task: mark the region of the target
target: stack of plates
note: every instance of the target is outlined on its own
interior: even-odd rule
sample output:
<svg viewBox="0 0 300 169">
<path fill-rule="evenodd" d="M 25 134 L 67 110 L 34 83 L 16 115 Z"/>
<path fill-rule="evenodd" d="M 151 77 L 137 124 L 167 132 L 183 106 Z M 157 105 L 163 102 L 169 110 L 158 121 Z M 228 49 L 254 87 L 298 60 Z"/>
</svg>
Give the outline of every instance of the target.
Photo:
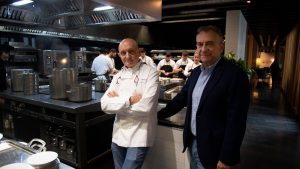
<svg viewBox="0 0 300 169">
<path fill-rule="evenodd" d="M 11 163 L 13 164 L 9 164 L 2 167 L 0 167 L 0 169 L 35 169 L 35 168 L 28 164 L 24 163 Z"/>
<path fill-rule="evenodd" d="M 50 151 L 44 151 L 46 152 L 42 152 L 34 154 L 29 157 L 28 156 L 27 163 L 29 164 L 35 168 L 36 169 L 57 169 L 59 168 L 59 164 L 60 162 L 58 158 L 58 154 L 56 152 Z"/>
</svg>

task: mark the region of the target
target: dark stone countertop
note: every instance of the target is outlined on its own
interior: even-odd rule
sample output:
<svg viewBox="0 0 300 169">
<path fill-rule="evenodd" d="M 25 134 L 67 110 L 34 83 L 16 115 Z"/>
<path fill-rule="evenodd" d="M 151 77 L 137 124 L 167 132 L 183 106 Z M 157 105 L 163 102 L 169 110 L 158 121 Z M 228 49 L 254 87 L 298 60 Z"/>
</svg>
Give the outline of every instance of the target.
<svg viewBox="0 0 300 169">
<path fill-rule="evenodd" d="M 50 95 L 44 94 L 28 95 L 24 95 L 24 93 L 22 92 L 13 92 L 9 90 L 4 91 L 0 92 L 0 97 L 7 99 L 18 101 L 30 104 L 48 108 L 54 109 L 71 113 L 82 113 L 87 112 L 98 111 L 101 109 L 100 100 L 104 93 L 96 92 L 92 91 L 92 99 L 91 101 L 83 102 L 72 102 L 65 100 L 58 100 L 52 99 L 51 100 Z M 186 108 L 183 108 L 180 112 L 168 118 L 162 119 L 158 119 L 158 124 L 161 125 L 172 127 L 183 128 L 185 120 L 185 118 Z M 166 103 L 159 103 L 158 106 L 157 110 L 159 110 L 164 107 L 165 107 Z"/>
<path fill-rule="evenodd" d="M 180 128 L 182 129 L 184 125 L 185 121 L 186 109 L 186 107 L 184 108 L 179 112 L 172 116 L 168 118 L 162 119 L 158 119 L 158 124 L 161 125 L 172 127 Z M 159 110 L 164 107 L 165 107 L 166 103 L 159 103 L 158 105 L 158 109 L 156 110 Z"/>
</svg>

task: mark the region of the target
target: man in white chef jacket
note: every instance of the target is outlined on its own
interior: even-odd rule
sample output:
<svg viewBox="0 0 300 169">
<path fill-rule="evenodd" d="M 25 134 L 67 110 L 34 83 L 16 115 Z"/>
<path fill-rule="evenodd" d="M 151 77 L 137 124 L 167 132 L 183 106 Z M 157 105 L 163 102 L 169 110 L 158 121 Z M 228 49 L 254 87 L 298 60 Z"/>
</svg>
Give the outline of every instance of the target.
<svg viewBox="0 0 300 169">
<path fill-rule="evenodd" d="M 114 161 L 115 169 L 141 169 L 149 148 L 153 145 L 157 126 L 157 117 L 156 113 L 159 94 L 159 80 L 157 70 L 149 65 L 145 64 L 139 59 L 140 53 L 138 45 L 135 40 L 127 38 L 121 41 L 118 48 L 120 57 L 124 65 L 124 67 L 114 76 L 110 86 L 101 99 L 101 107 L 104 112 L 111 114 L 116 114 L 113 130 L 113 135 L 111 148 Z"/>
<path fill-rule="evenodd" d="M 140 59 L 143 63 L 147 64 L 156 68 L 156 66 L 152 58 L 146 55 L 146 52 L 144 48 L 139 48 L 139 50 L 141 54 Z"/>
<path fill-rule="evenodd" d="M 109 60 L 107 56 L 106 58 L 105 51 L 106 50 L 101 50 L 99 56 L 98 56 L 94 59 L 92 63 L 91 70 L 95 72 L 97 76 L 97 79 L 101 79 L 108 80 L 110 81 L 109 74 L 111 74 L 113 71 L 113 66 L 111 62 Z"/>
</svg>

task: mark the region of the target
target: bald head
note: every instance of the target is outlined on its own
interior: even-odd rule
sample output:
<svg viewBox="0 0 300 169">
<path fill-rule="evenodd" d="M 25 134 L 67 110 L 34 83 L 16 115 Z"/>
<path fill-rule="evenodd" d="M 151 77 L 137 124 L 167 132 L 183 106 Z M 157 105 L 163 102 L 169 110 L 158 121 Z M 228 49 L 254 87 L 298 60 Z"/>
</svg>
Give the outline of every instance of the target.
<svg viewBox="0 0 300 169">
<path fill-rule="evenodd" d="M 119 55 L 125 67 L 131 68 L 135 66 L 139 61 L 140 52 L 139 49 L 137 42 L 133 39 L 129 38 L 126 38 L 121 41 L 118 48 L 119 52 Z"/>
<path fill-rule="evenodd" d="M 119 49 L 121 45 L 122 46 L 128 44 L 129 44 L 133 47 L 137 48 L 138 49 L 139 48 L 137 43 L 134 39 L 128 38 L 123 39 L 120 43 L 119 46 Z"/>
</svg>

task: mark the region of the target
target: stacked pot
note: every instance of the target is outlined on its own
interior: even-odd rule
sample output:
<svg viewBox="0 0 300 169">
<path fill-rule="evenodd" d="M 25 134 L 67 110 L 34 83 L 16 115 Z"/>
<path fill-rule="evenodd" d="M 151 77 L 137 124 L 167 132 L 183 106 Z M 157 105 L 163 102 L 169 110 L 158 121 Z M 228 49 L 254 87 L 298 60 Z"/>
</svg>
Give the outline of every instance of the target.
<svg viewBox="0 0 300 169">
<path fill-rule="evenodd" d="M 73 85 L 69 91 L 67 91 L 67 96 L 69 101 L 75 102 L 79 102 L 88 101 L 92 99 L 92 84 L 82 83 L 80 84 Z"/>
<path fill-rule="evenodd" d="M 24 92 L 25 95 L 29 95 L 36 94 L 38 93 L 39 81 L 37 74 L 33 73 L 33 70 L 31 69 L 11 69 L 11 87 L 12 91 L 17 92 Z"/>
<path fill-rule="evenodd" d="M 79 102 L 88 101 L 92 99 L 92 88 L 91 84 L 87 84 L 83 83 L 84 84 L 78 84 L 78 80 L 77 73 L 76 69 L 72 68 L 54 68 L 50 77 L 50 97 L 53 99 L 67 99 L 70 101 L 75 102 Z"/>
<path fill-rule="evenodd" d="M 73 68 L 55 68 L 52 70 L 52 74 L 49 78 L 50 92 L 50 97 L 53 99 L 66 99 L 67 97 L 66 91 L 69 90 L 70 90 L 71 86 L 77 84 L 78 79 L 77 78 L 77 73 L 75 69 Z"/>
<path fill-rule="evenodd" d="M 39 88 L 39 79 L 37 74 L 35 73 L 27 73 L 23 74 L 23 83 L 24 95 L 29 95 L 38 94 Z"/>
<path fill-rule="evenodd" d="M 94 80 L 95 90 L 95 91 L 100 92 L 105 92 L 106 91 L 108 87 L 107 82 L 107 80 L 103 79 L 94 79 L 93 82 Z"/>
</svg>

